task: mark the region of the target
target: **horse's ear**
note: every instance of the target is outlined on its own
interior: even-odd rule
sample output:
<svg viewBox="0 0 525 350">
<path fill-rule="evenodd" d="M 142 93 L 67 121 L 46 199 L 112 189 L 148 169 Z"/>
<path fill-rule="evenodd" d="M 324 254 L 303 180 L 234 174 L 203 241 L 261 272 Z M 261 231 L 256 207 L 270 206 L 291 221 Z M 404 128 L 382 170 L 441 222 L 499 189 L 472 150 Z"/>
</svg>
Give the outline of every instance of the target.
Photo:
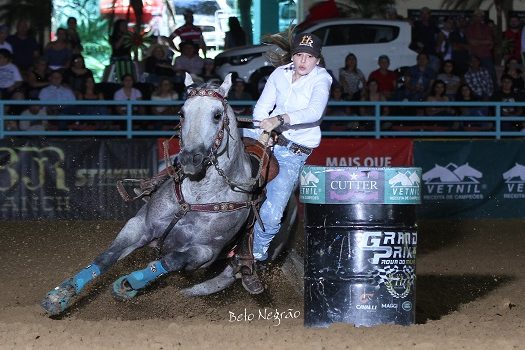
<svg viewBox="0 0 525 350">
<path fill-rule="evenodd" d="M 232 85 L 231 78 L 232 74 L 230 72 L 225 78 L 223 82 L 220 87 L 221 94 L 226 97 Z"/>
<path fill-rule="evenodd" d="M 184 83 L 186 87 L 188 87 L 193 84 L 194 84 L 193 80 L 190 74 L 186 72 L 185 74 L 185 78 Z"/>
</svg>

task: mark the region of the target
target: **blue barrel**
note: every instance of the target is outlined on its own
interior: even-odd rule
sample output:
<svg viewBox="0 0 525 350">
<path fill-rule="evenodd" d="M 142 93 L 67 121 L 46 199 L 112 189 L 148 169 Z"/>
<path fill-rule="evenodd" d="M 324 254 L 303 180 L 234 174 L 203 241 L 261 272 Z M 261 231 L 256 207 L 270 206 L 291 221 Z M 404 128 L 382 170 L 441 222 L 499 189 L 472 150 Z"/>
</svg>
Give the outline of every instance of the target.
<svg viewBox="0 0 525 350">
<path fill-rule="evenodd" d="M 304 166 L 300 178 L 300 199 L 305 205 L 304 302 L 304 323 L 306 327 L 326 327 L 333 323 L 348 323 L 357 326 L 373 326 L 381 324 L 411 325 L 415 322 L 416 258 L 417 237 L 416 207 L 420 202 L 420 190 L 421 168 L 361 168 Z"/>
</svg>

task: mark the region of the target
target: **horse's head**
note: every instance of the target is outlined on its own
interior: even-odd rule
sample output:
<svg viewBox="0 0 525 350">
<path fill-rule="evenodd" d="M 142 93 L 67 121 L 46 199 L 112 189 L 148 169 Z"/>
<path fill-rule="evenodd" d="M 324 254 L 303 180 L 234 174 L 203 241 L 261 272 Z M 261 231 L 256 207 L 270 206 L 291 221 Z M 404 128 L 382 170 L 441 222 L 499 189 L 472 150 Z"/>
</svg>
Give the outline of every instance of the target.
<svg viewBox="0 0 525 350">
<path fill-rule="evenodd" d="M 472 167 L 467 163 L 464 164 L 456 168 L 453 172 L 462 180 L 466 177 L 472 177 L 479 178 L 483 176 L 483 174 L 479 171 Z"/>
<path fill-rule="evenodd" d="M 188 97 L 181 109 L 181 127 L 180 131 L 181 151 L 178 158 L 184 173 L 192 179 L 198 180 L 204 177 L 207 168 L 218 154 L 226 150 L 223 141 L 228 141 L 231 132 L 230 128 L 235 125 L 235 119 L 232 111 L 225 99 L 231 86 L 231 75 L 227 75 L 221 86 L 208 83 L 195 87 L 190 75 L 186 74 L 185 84 L 188 89 Z"/>
</svg>

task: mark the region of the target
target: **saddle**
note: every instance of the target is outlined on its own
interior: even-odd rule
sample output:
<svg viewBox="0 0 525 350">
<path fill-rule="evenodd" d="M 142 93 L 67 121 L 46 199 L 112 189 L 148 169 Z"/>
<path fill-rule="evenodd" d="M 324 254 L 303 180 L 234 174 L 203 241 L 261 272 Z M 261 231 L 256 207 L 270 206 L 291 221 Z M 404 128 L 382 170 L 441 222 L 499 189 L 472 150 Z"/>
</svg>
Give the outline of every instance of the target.
<svg viewBox="0 0 525 350">
<path fill-rule="evenodd" d="M 279 166 L 275 156 L 271 153 L 270 149 L 260 142 L 251 138 L 242 138 L 246 153 L 249 153 L 252 170 L 252 177 L 256 177 L 259 173 L 259 179 L 258 183 L 259 187 L 263 187 L 270 181 L 276 177 L 279 171 Z M 124 179 L 117 181 L 116 185 L 119 193 L 125 202 L 129 202 L 149 196 L 157 190 L 165 181 L 171 177 L 178 176 L 176 165 L 171 164 L 156 175 L 150 178 L 134 179 Z M 125 183 L 130 183 L 135 184 L 134 195 L 129 194 L 125 187 Z"/>
<path fill-rule="evenodd" d="M 260 186 L 262 187 L 277 176 L 279 172 L 279 166 L 275 157 L 265 145 L 258 141 L 252 138 L 242 138 L 245 150 L 249 155 L 251 159 L 252 171 L 252 176 L 256 177 L 260 169 Z"/>
</svg>

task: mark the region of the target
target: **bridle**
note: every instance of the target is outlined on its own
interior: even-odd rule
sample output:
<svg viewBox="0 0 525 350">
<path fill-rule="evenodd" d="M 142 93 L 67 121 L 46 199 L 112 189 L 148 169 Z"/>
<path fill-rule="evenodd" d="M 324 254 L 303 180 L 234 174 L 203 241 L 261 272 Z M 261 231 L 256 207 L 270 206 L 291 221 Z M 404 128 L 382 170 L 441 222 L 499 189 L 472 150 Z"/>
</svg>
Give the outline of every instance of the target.
<svg viewBox="0 0 525 350">
<path fill-rule="evenodd" d="M 228 151 L 228 143 L 230 138 L 234 139 L 231 133 L 229 120 L 227 112 L 229 104 L 226 98 L 218 92 L 214 90 L 205 88 L 195 88 L 189 90 L 187 98 L 188 99 L 195 97 L 211 97 L 221 102 L 223 109 L 221 116 L 220 125 L 215 135 L 214 140 L 207 155 L 203 161 L 206 163 L 206 167 L 213 165 L 220 176 L 224 179 L 231 189 L 248 193 L 253 192 L 253 186 L 258 182 L 261 171 L 260 168 L 255 178 L 251 178 L 248 182 L 244 183 L 235 182 L 228 177 L 224 171 L 219 165 L 218 157 Z M 180 149 L 183 150 L 184 144 L 181 131 L 182 125 L 183 124 L 179 123 L 179 141 Z M 227 133 L 227 143 L 222 153 L 218 151 L 223 142 L 224 137 Z M 165 140 L 164 149 L 165 156 L 168 154 L 167 149 L 167 143 Z"/>
</svg>

